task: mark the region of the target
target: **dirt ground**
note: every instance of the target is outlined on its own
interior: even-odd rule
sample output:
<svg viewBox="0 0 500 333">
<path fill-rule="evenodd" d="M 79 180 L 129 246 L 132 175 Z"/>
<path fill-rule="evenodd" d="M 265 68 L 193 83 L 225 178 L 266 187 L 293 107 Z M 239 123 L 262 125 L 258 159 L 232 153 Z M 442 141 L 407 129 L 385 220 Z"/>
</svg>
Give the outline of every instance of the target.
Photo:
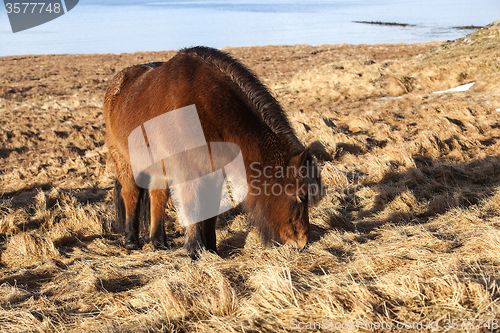
<svg viewBox="0 0 500 333">
<path fill-rule="evenodd" d="M 122 69 L 134 64 L 169 60 L 176 51 L 118 54 L 18 56 L 0 58 L 0 331 L 203 331 L 246 332 L 290 331 L 297 322 L 340 323 L 357 319 L 366 321 L 358 330 L 374 331 L 367 323 L 391 322 L 393 330 L 400 323 L 422 323 L 422 330 L 437 320 L 442 330 L 454 319 L 475 319 L 459 329 L 490 331 L 499 325 L 500 227 L 500 68 L 500 27 L 494 24 L 456 41 L 417 44 L 265 46 L 223 49 L 252 69 L 272 91 L 287 112 L 301 141 L 312 146 L 329 193 L 318 206 L 310 209 L 312 228 L 310 245 L 303 253 L 287 247 L 264 248 L 243 213 L 233 212 L 222 216 L 217 234 L 220 257 L 206 252 L 198 262 L 191 262 L 182 246 L 182 228 L 168 227 L 173 236 L 170 250 L 152 251 L 150 247 L 128 253 L 121 245 L 122 237 L 111 233 L 109 226 L 114 217 L 112 198 L 114 176 L 107 159 L 102 101 L 109 80 Z M 466 92 L 432 93 L 474 82 Z M 167 213 L 170 222 L 176 219 L 172 205 Z"/>
</svg>

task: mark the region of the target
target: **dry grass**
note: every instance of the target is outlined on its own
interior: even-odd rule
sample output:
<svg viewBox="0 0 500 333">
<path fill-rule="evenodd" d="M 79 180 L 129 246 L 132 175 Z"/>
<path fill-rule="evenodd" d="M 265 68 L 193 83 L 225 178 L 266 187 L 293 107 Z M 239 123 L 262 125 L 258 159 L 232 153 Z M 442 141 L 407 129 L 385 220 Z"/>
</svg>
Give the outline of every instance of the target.
<svg viewBox="0 0 500 333">
<path fill-rule="evenodd" d="M 158 331 L 283 332 L 292 330 L 291 321 L 339 323 L 360 320 L 376 323 L 423 323 L 423 329 L 436 320 L 443 331 L 446 319 L 500 319 L 499 285 L 500 267 L 500 115 L 495 109 L 500 108 L 500 29 L 495 25 L 454 42 L 419 45 L 399 45 L 241 48 L 228 50 L 260 74 L 291 115 L 293 124 L 302 141 L 313 144 L 329 192 L 319 206 L 311 209 L 311 243 L 303 253 L 288 247 L 264 248 L 242 213 L 224 214 L 218 232 L 220 257 L 205 252 L 200 260 L 192 263 L 182 246 L 182 229 L 169 225 L 171 249 L 153 252 L 148 247 L 129 253 L 121 246 L 121 237 L 108 231 L 114 208 L 111 202 L 113 175 L 107 163 L 101 104 L 107 80 L 125 65 L 168 58 L 172 53 L 140 53 L 124 55 L 1 57 L 0 108 L 0 184 L 0 332 L 48 331 L 145 332 Z M 431 92 L 475 81 L 475 85 L 467 92 L 436 95 Z M 384 96 L 403 96 L 394 100 L 374 100 Z M 168 213 L 170 223 L 176 217 L 170 206 Z M 361 325 L 359 331 L 372 331 L 371 327 Z"/>
</svg>

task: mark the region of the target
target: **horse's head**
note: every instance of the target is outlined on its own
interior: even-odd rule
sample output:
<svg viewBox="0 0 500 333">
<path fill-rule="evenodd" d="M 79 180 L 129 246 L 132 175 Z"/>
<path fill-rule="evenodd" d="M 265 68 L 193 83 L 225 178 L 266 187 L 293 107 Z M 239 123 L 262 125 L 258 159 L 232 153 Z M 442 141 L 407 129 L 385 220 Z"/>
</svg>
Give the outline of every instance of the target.
<svg viewBox="0 0 500 333">
<path fill-rule="evenodd" d="M 278 227 L 277 239 L 280 243 L 292 245 L 300 249 L 304 248 L 309 238 L 310 229 L 309 224 L 309 216 L 308 211 L 309 197 L 305 183 L 299 175 L 294 181 L 287 184 L 289 193 L 282 195 L 277 201 L 277 205 L 279 205 L 281 213 L 281 222 Z"/>
<path fill-rule="evenodd" d="M 312 158 L 307 147 L 302 153 L 291 158 L 288 164 L 283 193 L 277 201 L 282 213 L 282 221 L 279 226 L 278 233 L 279 241 L 283 244 L 290 244 L 300 249 L 304 248 L 308 240 L 310 231 L 308 210 L 310 198 L 307 179 L 310 165 Z"/>
<path fill-rule="evenodd" d="M 290 244 L 300 249 L 304 248 L 308 240 L 310 231 L 309 222 L 308 208 L 320 194 L 322 190 L 321 179 L 313 157 L 311 155 L 307 147 L 303 152 L 291 158 L 285 167 L 273 167 L 273 173 L 264 171 L 263 176 L 272 176 L 272 179 L 264 178 L 264 186 L 260 186 L 258 202 L 254 202 L 258 208 L 257 224 L 264 242 L 268 243 L 273 240 L 283 244 Z"/>
</svg>

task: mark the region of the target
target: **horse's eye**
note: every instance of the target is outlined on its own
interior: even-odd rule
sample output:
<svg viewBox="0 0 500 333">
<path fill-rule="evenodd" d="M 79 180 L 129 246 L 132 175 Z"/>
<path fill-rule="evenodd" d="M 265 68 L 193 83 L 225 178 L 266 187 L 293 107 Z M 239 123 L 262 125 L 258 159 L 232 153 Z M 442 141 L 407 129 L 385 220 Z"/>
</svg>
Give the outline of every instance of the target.
<svg viewBox="0 0 500 333">
<path fill-rule="evenodd" d="M 299 175 L 301 178 L 305 178 L 307 174 L 306 170 L 301 170 L 299 171 Z"/>
<path fill-rule="evenodd" d="M 300 203 L 305 203 L 307 201 L 308 197 L 308 195 L 306 194 L 304 195 L 297 195 L 297 201 Z"/>
</svg>

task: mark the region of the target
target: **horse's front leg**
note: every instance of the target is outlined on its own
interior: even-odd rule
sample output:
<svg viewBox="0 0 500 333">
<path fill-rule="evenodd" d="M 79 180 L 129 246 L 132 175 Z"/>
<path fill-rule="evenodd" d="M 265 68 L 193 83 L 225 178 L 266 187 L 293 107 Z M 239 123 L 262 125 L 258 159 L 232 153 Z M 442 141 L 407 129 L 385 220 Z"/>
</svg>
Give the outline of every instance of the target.
<svg viewBox="0 0 500 333">
<path fill-rule="evenodd" d="M 188 253 L 193 260 L 199 259 L 202 250 L 205 249 L 217 254 L 216 239 L 215 227 L 216 225 L 217 217 L 215 217 L 196 223 L 191 224 L 186 227 L 186 232 L 185 247 Z"/>
<path fill-rule="evenodd" d="M 140 193 L 140 189 L 132 182 L 122 183 L 122 195 L 125 208 L 125 247 L 128 249 L 137 249 L 138 245 L 139 226 L 137 213 Z"/>
<path fill-rule="evenodd" d="M 186 226 L 185 239 L 185 247 L 188 253 L 192 260 L 199 259 L 200 254 L 204 246 L 201 222 L 195 223 Z"/>
<path fill-rule="evenodd" d="M 210 218 L 201 222 L 203 235 L 204 237 L 205 245 L 206 249 L 214 253 L 217 253 L 216 240 L 216 230 L 217 216 Z"/>
</svg>

